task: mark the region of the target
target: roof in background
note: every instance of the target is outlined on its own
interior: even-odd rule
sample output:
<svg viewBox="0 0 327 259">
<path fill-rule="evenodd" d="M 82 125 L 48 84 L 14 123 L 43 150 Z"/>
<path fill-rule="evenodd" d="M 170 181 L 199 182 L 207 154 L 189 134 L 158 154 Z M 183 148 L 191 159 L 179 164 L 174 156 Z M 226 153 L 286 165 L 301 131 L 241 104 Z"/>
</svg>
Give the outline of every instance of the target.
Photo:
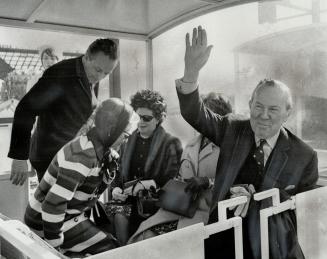
<svg viewBox="0 0 327 259">
<path fill-rule="evenodd" d="M 106 35 L 111 37 L 144 40 L 153 38 L 173 27 L 200 15 L 217 10 L 222 8 L 256 1 L 254 0 L 157 0 L 54 0 L 2 0 L 0 3 L 0 25 L 24 28 L 41 29 L 49 31 L 64 31 L 83 34 L 94 35 Z"/>
<path fill-rule="evenodd" d="M 255 39 L 244 43 L 234 49 L 235 52 L 251 54 L 274 56 L 277 55 L 283 55 L 297 52 L 301 51 L 305 52 L 315 50 L 313 51 L 318 51 L 327 52 L 327 24 L 311 24 L 311 25 L 300 27 L 298 27 L 267 35 Z"/>
</svg>

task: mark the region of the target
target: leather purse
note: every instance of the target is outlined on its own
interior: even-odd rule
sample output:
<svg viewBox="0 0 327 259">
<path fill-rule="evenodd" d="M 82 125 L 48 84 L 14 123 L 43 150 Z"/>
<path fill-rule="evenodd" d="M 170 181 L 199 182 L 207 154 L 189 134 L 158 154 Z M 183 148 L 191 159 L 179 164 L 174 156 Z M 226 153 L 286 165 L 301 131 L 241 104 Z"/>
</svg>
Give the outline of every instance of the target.
<svg viewBox="0 0 327 259">
<path fill-rule="evenodd" d="M 137 215 L 142 221 L 146 219 L 156 213 L 159 208 L 158 205 L 158 195 L 157 191 L 152 185 L 150 189 L 147 189 L 143 186 L 145 188 L 138 191 L 134 199 L 134 208 L 136 205 L 136 209 Z M 131 193 L 134 193 L 134 188 L 139 182 L 142 186 L 143 185 L 141 180 L 137 180 L 134 184 Z"/>
<path fill-rule="evenodd" d="M 148 190 L 144 189 L 139 191 L 137 196 L 136 199 L 137 208 L 138 216 L 143 219 L 146 219 L 156 213 L 159 208 L 157 205 L 158 201 L 158 198 L 156 194 L 155 190 Z"/>
<path fill-rule="evenodd" d="M 193 193 L 189 191 L 185 192 L 185 188 L 188 184 L 179 180 L 171 179 L 162 188 L 159 193 L 159 203 L 160 207 L 168 211 L 173 212 L 180 215 L 191 218 L 193 217 L 199 205 L 199 199 L 198 195 Z"/>
</svg>

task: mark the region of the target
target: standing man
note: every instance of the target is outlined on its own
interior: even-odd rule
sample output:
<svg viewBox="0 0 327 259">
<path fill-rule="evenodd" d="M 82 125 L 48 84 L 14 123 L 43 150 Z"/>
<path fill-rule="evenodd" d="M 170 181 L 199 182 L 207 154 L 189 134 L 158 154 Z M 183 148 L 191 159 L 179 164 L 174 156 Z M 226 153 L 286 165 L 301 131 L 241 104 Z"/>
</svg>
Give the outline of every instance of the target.
<svg viewBox="0 0 327 259">
<path fill-rule="evenodd" d="M 207 38 L 205 30 L 200 27 L 193 29 L 192 43 L 190 43 L 189 34 L 186 35 L 186 45 L 184 77 L 175 81 L 182 115 L 186 121 L 202 134 L 220 147 L 220 155 L 217 166 L 212 203 L 212 210 L 220 200 L 229 198 L 230 190 L 235 196 L 247 194 L 251 196 L 254 191 L 259 192 L 273 188 L 279 188 L 285 196 L 297 194 L 314 188 L 318 177 L 317 162 L 317 155 L 315 151 L 283 126 L 290 115 L 292 106 L 292 100 L 290 89 L 282 82 L 275 80 L 261 80 L 255 89 L 249 102 L 250 114 L 250 119 L 245 119 L 233 114 L 221 116 L 212 112 L 206 108 L 199 97 L 198 82 L 199 72 L 209 58 L 212 46 L 207 46 Z M 299 247 L 294 229 L 296 225 L 292 226 L 281 217 L 274 220 L 276 228 L 269 228 L 270 240 L 270 258 L 274 259 L 287 258 L 304 258 Z M 245 259 L 261 258 L 260 247 L 259 210 L 271 204 L 257 203 L 251 200 L 248 212 L 240 213 L 245 217 L 243 223 L 243 236 Z M 206 255 L 206 258 L 235 258 L 233 254 L 223 252 L 234 245 L 233 239 L 220 238 L 222 240 L 215 240 L 214 254 Z M 286 257 L 279 252 L 285 248 L 283 241 L 286 241 Z M 282 226 L 289 226 L 282 232 L 279 227 Z M 223 246 L 218 243 L 228 241 Z M 217 221 L 217 214 L 213 220 Z M 237 184 L 237 188 L 232 186 Z"/>
<path fill-rule="evenodd" d="M 91 114 L 97 103 L 94 87 L 100 80 L 111 73 L 118 63 L 118 46 L 112 39 L 96 39 L 88 48 L 85 55 L 75 58 L 64 60 L 47 69 L 39 80 L 23 98 L 19 103 L 16 109 L 13 123 L 10 147 L 8 157 L 12 158 L 11 179 L 12 183 L 17 185 L 26 182 L 28 168 L 26 160 L 30 159 L 32 165 L 36 171 L 40 182 L 52 159 L 59 149 L 72 139 Z M 39 117 L 35 131 L 31 138 L 31 132 L 36 116 Z"/>
</svg>

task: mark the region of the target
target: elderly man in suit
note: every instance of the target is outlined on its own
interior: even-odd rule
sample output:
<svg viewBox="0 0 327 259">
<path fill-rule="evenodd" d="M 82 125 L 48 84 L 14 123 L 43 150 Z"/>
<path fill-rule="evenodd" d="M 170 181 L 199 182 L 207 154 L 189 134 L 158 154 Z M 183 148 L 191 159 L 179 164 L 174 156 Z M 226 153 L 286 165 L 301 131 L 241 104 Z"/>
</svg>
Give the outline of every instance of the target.
<svg viewBox="0 0 327 259">
<path fill-rule="evenodd" d="M 193 35 L 191 44 L 189 34 L 186 35 L 185 69 L 183 78 L 176 80 L 176 86 L 182 115 L 186 121 L 220 148 L 221 152 L 216 171 L 215 183 L 213 189 L 212 212 L 218 202 L 229 197 L 229 193 L 233 186 L 238 185 L 239 194 L 258 192 L 273 188 L 279 188 L 285 196 L 292 195 L 309 190 L 315 187 L 318 176 L 316 152 L 283 126 L 290 115 L 292 106 L 292 100 L 290 89 L 282 82 L 275 80 L 261 80 L 255 89 L 249 102 L 250 114 L 250 120 L 232 114 L 221 116 L 212 112 L 204 106 L 199 96 L 198 83 L 199 72 L 209 58 L 212 47 L 207 45 L 207 38 L 205 30 L 200 27 L 193 29 Z M 244 258 L 261 258 L 260 251 L 259 210 L 268 204 L 251 201 L 247 215 L 243 212 L 244 220 L 243 225 L 244 233 L 243 238 L 245 247 L 249 247 L 252 249 L 244 249 Z M 229 240 L 229 244 L 219 246 L 219 239 L 215 244 L 216 251 L 212 258 L 235 258 L 232 253 L 224 251 L 233 246 L 233 241 L 229 238 L 221 238 L 220 243 Z M 278 255 L 277 246 L 282 244 L 285 237 L 278 232 L 270 234 L 270 242 L 275 242 L 276 246 L 271 245 L 270 250 L 271 258 L 293 258 L 288 255 Z M 295 258 L 303 258 L 296 237 L 292 238 L 294 246 L 297 250 Z M 198 185 L 204 185 L 209 184 L 199 178 Z M 277 226 L 273 231 L 279 231 Z M 221 246 L 222 250 L 216 249 Z"/>
</svg>

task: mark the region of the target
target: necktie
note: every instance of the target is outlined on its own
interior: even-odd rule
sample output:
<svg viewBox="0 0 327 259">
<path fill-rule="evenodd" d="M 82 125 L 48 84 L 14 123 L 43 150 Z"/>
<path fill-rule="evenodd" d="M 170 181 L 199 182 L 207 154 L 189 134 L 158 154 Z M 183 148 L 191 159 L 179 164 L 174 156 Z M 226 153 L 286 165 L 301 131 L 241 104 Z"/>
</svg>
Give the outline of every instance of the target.
<svg viewBox="0 0 327 259">
<path fill-rule="evenodd" d="M 253 157 L 257 164 L 258 168 L 258 173 L 262 175 L 264 171 L 264 152 L 263 147 L 266 142 L 266 140 L 264 139 L 260 139 L 260 143 L 258 147 L 255 150 L 253 154 Z"/>
</svg>

